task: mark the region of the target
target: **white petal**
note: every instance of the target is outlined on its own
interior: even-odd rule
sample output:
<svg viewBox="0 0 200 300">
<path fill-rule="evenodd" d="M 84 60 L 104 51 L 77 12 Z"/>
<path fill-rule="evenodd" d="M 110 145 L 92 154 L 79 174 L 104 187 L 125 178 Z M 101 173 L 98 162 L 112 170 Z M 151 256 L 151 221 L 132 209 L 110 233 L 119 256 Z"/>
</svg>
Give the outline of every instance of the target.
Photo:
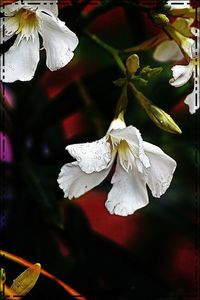
<svg viewBox="0 0 200 300">
<path fill-rule="evenodd" d="M 107 200 L 105 204 L 106 207 L 110 213 L 122 216 L 126 216 L 134 213 L 136 210 L 145 206 L 148 204 L 148 196 L 146 186 L 144 179 L 141 174 L 136 171 L 126 172 L 120 164 L 118 159 L 115 172 L 112 178 L 112 182 L 113 186 L 110 192 L 109 192 Z"/>
<path fill-rule="evenodd" d="M 111 130 L 116 129 L 122 129 L 126 127 L 126 126 L 125 122 L 120 119 L 114 119 L 111 123 L 107 131 L 107 134 L 109 134 Z"/>
<path fill-rule="evenodd" d="M 194 27 L 192 28 L 191 29 L 192 32 L 196 38 L 196 40 L 193 45 L 192 48 L 192 58 L 199 59 L 200 55 L 200 29 Z M 198 62 L 198 69 L 199 67 L 199 60 Z"/>
<path fill-rule="evenodd" d="M 200 97 L 199 84 L 197 86 L 196 85 L 197 89 L 196 91 L 194 87 L 194 89 L 193 92 L 188 95 L 184 101 L 184 103 L 188 105 L 189 107 L 189 111 L 192 115 L 193 114 L 195 113 L 198 108 L 199 110 L 200 104 L 200 99 L 199 99 Z"/>
<path fill-rule="evenodd" d="M 5 23 L 4 21 L 5 29 L 5 34 L 9 36 L 13 36 L 11 35 L 15 34 L 19 27 L 19 20 L 17 18 L 13 17 L 7 17 L 9 18 L 5 18 Z"/>
<path fill-rule="evenodd" d="M 110 137 L 113 144 L 119 144 L 121 140 L 125 140 L 128 144 L 130 149 L 129 154 L 135 157 L 135 159 L 141 160 L 137 162 L 137 166 L 140 170 L 138 171 L 142 172 L 142 166 L 140 165 L 140 161 L 144 166 L 145 168 L 149 167 L 149 161 L 147 156 L 145 155 L 143 147 L 143 141 L 140 133 L 138 129 L 132 126 L 128 126 L 128 127 L 120 129 L 112 130 L 110 133 Z"/>
<path fill-rule="evenodd" d="M 52 14 L 57 17 L 58 15 L 58 10 L 57 1 L 53 0 L 54 1 L 45 2 L 45 4 L 41 3 L 37 5 L 38 9 L 41 11 L 42 11 Z M 26 1 L 29 2 L 30 4 L 30 1 Z"/>
<path fill-rule="evenodd" d="M 179 87 L 183 85 L 188 82 L 191 77 L 193 73 L 193 65 L 192 63 L 188 63 L 190 64 L 183 66 L 185 65 L 177 65 L 172 68 L 173 76 L 174 77 L 170 79 L 169 82 L 172 86 Z"/>
<path fill-rule="evenodd" d="M 171 40 L 168 40 L 164 41 L 157 46 L 154 52 L 153 57 L 156 60 L 161 62 L 174 61 L 178 61 L 183 59 L 184 57 L 180 49 L 175 41 Z"/>
<path fill-rule="evenodd" d="M 5 5 L 3 8 L 4 14 L 7 16 L 13 15 L 13 12 L 20 9 L 20 8 L 24 6 L 21 4 L 21 1 L 16 1 L 18 2 L 15 2 L 11 4 Z"/>
<path fill-rule="evenodd" d="M 194 46 L 195 42 L 193 39 L 189 38 L 186 38 L 182 41 L 181 46 L 182 48 L 185 52 L 190 58 L 193 58 L 193 55 L 192 50 Z"/>
<path fill-rule="evenodd" d="M 42 21 L 40 29 L 40 34 L 42 35 L 44 48 L 46 49 L 46 53 L 47 57 L 46 62 L 48 68 L 52 71 L 54 71 L 63 67 L 73 58 L 73 51 L 78 44 L 78 39 L 76 35 L 64 25 L 64 23 L 60 21 L 56 18 L 40 13 L 40 18 L 41 16 Z"/>
<path fill-rule="evenodd" d="M 158 147 L 152 144 L 145 142 L 144 141 L 144 146 L 145 152 L 147 155 L 150 161 L 151 167 L 147 169 L 146 168 L 146 172 L 147 178 L 146 176 L 147 183 L 154 197 L 160 197 L 166 191 L 170 184 L 176 167 L 176 162 L 171 157 L 166 154 Z"/>
<path fill-rule="evenodd" d="M 199 38 L 200 34 L 200 29 L 196 27 L 191 27 L 191 30 L 192 34 L 198 38 Z"/>
<path fill-rule="evenodd" d="M 99 184 L 104 180 L 110 171 L 113 161 L 112 162 L 108 168 L 100 172 L 95 172 L 91 174 L 87 174 L 82 171 L 76 162 L 65 164 L 62 168 L 58 178 L 58 183 L 60 187 L 64 192 L 64 197 L 71 199 L 74 197 L 76 198 L 79 197 Z"/>
<path fill-rule="evenodd" d="M 82 170 L 83 171 L 88 174 L 94 172 L 98 172 L 106 168 L 110 162 L 111 158 L 111 151 L 110 144 L 107 142 L 105 137 L 101 139 L 94 142 L 89 143 L 75 144 L 67 146 L 66 149 L 70 154 L 72 156 L 77 160 L 79 166 Z"/>
<path fill-rule="evenodd" d="M 8 40 L 13 36 L 11 35 L 6 35 L 5 31 L 2 26 L 0 29 L 0 43 L 2 44 Z"/>
<path fill-rule="evenodd" d="M 39 38 L 37 32 L 34 39 L 28 39 L 30 40 L 23 39 L 20 41 L 21 38 L 19 34 L 13 45 L 4 55 L 4 65 L 3 62 L 3 54 L 1 57 L 1 63 L 4 67 L 4 72 L 1 72 L 2 77 L 2 81 L 7 82 L 13 82 L 17 80 L 26 81 L 31 80 L 34 75 L 39 59 Z"/>
</svg>

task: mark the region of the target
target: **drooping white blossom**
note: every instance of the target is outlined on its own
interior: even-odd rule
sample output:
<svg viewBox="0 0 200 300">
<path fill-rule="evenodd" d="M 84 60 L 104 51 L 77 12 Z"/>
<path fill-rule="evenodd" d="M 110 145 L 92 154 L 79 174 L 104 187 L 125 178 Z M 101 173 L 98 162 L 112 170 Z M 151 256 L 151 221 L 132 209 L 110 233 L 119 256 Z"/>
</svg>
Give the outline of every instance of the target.
<svg viewBox="0 0 200 300">
<path fill-rule="evenodd" d="M 170 24 L 168 30 L 170 30 L 170 33 L 172 37 L 172 39 L 170 39 L 166 34 L 166 39 L 159 44 L 158 45 L 155 49 L 153 54 L 153 58 L 158 61 L 162 62 L 175 61 L 179 61 L 184 59 L 184 57 L 183 53 L 184 53 L 189 57 L 193 56 L 192 55 L 191 49 L 193 45 L 194 41 L 192 37 L 194 37 L 193 33 L 191 32 L 195 29 L 191 26 L 195 20 L 193 19 L 177 18 L 176 19 L 171 25 Z"/>
<path fill-rule="evenodd" d="M 28 1 L 18 1 L 12 4 L 5 5 L 3 9 L 4 16 L 1 28 L 1 42 L 4 42 L 13 36 L 16 35 L 14 43 L 4 55 L 1 55 L 1 65 L 3 68 L 1 74 L 3 82 L 13 82 L 17 80 L 28 81 L 33 78 L 40 56 L 40 37 L 42 37 L 43 43 L 42 47 L 44 47 L 46 51 L 46 65 L 52 72 L 63 67 L 73 58 L 73 52 L 78 43 L 78 38 L 64 23 L 58 19 L 58 15 L 57 0 L 43 2 L 41 1 L 36 1 L 36 3 Z"/>
<path fill-rule="evenodd" d="M 132 214 L 138 209 L 143 207 L 149 203 L 146 184 L 148 185 L 154 197 L 159 197 L 166 191 L 170 184 L 176 167 L 176 163 L 172 158 L 167 155 L 158 147 L 154 145 L 143 141 L 140 133 L 138 129 L 132 126 L 126 127 L 125 122 L 119 119 L 115 119 L 111 124 L 105 136 L 99 140 L 91 143 L 76 144 L 70 145 L 66 147 L 67 151 L 77 160 L 73 162 L 65 164 L 61 169 L 58 179 L 58 183 L 60 187 L 64 192 L 64 197 L 71 199 L 79 197 L 102 182 L 107 176 L 116 162 L 115 170 L 111 182 L 113 185 L 108 195 L 105 205 L 108 211 L 112 214 L 124 216 Z"/>
<path fill-rule="evenodd" d="M 192 52 L 191 58 L 189 64 L 185 65 L 177 65 L 172 68 L 173 77 L 171 78 L 169 82 L 172 86 L 176 87 L 180 87 L 187 83 L 190 79 L 192 76 L 194 80 L 194 87 L 192 93 L 191 93 L 186 97 L 184 101 L 189 107 L 189 112 L 192 114 L 196 112 L 200 105 L 199 94 L 199 78 L 200 74 L 199 69 L 200 68 L 199 63 L 199 30 L 193 27 L 192 31 L 197 37 L 197 45 L 194 40 L 193 44 L 191 48 L 191 54 Z"/>
</svg>

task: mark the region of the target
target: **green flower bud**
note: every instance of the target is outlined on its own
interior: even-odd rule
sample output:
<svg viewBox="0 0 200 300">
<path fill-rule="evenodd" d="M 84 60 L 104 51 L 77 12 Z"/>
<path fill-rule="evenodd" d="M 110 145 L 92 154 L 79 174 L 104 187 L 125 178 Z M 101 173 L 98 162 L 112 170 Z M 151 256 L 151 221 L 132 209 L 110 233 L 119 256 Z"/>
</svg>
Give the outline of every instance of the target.
<svg viewBox="0 0 200 300">
<path fill-rule="evenodd" d="M 131 90 L 136 99 L 139 103 L 145 110 L 150 118 L 158 127 L 167 132 L 173 133 L 176 134 L 181 134 L 182 132 L 178 125 L 175 122 L 171 117 L 171 116 L 161 109 L 153 104 L 142 92 L 138 91 L 138 89 L 131 83 L 129 83 L 129 87 Z"/>
<path fill-rule="evenodd" d="M 144 106 L 145 109 L 148 115 L 155 124 L 160 128 L 165 131 L 176 134 L 181 134 L 182 132 L 178 125 L 175 122 L 171 117 L 169 114 L 168 114 L 163 110 L 156 106 L 152 104 L 148 103 L 148 104 Z"/>
<path fill-rule="evenodd" d="M 132 75 L 131 76 L 135 74 L 139 67 L 139 59 L 138 55 L 134 54 L 130 56 L 129 56 L 126 61 L 126 66 L 128 74 Z"/>
<path fill-rule="evenodd" d="M 162 67 L 150 68 L 149 66 L 145 66 L 147 67 L 144 67 L 141 71 L 139 75 L 140 77 L 146 80 L 151 79 L 157 76 L 162 72 L 163 68 Z"/>
<path fill-rule="evenodd" d="M 120 87 L 123 87 L 127 81 L 127 78 L 120 78 L 112 82 L 117 86 Z"/>
<path fill-rule="evenodd" d="M 155 24 L 160 25 L 165 25 L 169 24 L 169 20 L 167 16 L 164 14 L 159 13 L 159 14 L 152 13 L 152 15 L 151 15 L 153 20 Z"/>
</svg>

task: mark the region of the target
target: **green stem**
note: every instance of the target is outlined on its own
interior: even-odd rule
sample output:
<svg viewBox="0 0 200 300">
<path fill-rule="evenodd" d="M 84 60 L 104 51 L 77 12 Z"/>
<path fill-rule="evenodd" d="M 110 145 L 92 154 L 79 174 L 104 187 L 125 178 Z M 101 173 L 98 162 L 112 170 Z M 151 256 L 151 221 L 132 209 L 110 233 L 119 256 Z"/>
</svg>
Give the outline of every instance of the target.
<svg viewBox="0 0 200 300">
<path fill-rule="evenodd" d="M 138 90 L 132 82 L 129 82 L 129 88 L 131 89 L 131 93 L 132 92 L 136 99 L 143 108 L 146 108 L 147 105 L 151 105 L 151 101 L 147 98 L 145 97 L 143 93 Z"/>
<path fill-rule="evenodd" d="M 118 100 L 116 108 L 115 117 L 115 118 L 119 118 L 117 117 L 121 114 L 124 115 L 126 111 L 128 103 L 127 89 L 128 85 L 128 80 L 124 85 L 122 89 L 122 91 L 119 99 Z"/>
<path fill-rule="evenodd" d="M 93 34 L 88 31 L 84 31 L 85 36 L 87 37 L 98 45 L 102 48 L 113 57 L 113 58 L 116 62 L 118 66 L 123 73 L 124 74 L 126 74 L 126 69 L 118 53 L 120 51 L 115 48 L 109 45 L 103 41 L 98 37 L 94 34 Z"/>
<path fill-rule="evenodd" d="M 165 40 L 166 40 L 166 35 L 163 33 L 161 33 L 147 40 L 146 40 L 140 44 L 126 49 L 122 49 L 118 50 L 118 54 L 127 54 L 135 52 L 144 51 L 146 51 L 152 48 L 157 46 L 159 44 Z"/>
</svg>

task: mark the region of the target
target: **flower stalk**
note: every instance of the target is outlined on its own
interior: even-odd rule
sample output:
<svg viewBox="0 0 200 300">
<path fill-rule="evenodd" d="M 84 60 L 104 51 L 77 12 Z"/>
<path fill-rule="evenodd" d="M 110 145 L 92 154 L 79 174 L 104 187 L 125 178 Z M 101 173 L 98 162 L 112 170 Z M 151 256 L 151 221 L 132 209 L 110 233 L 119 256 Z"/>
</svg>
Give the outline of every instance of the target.
<svg viewBox="0 0 200 300">
<path fill-rule="evenodd" d="M 113 47 L 109 45 L 103 41 L 98 37 L 94 34 L 93 34 L 88 31 L 84 31 L 85 36 L 87 37 L 91 40 L 97 44 L 113 57 L 113 58 L 116 62 L 118 66 L 124 75 L 125 73 L 126 75 L 126 69 L 118 53 L 118 50 Z"/>
<path fill-rule="evenodd" d="M 167 132 L 175 134 L 181 134 L 182 132 L 178 125 L 174 121 L 169 114 L 168 114 L 163 110 L 152 103 L 149 99 L 145 97 L 143 93 L 137 90 L 133 83 L 129 82 L 129 87 L 134 96 L 141 106 L 143 107 L 150 118 L 158 127 Z"/>
</svg>

